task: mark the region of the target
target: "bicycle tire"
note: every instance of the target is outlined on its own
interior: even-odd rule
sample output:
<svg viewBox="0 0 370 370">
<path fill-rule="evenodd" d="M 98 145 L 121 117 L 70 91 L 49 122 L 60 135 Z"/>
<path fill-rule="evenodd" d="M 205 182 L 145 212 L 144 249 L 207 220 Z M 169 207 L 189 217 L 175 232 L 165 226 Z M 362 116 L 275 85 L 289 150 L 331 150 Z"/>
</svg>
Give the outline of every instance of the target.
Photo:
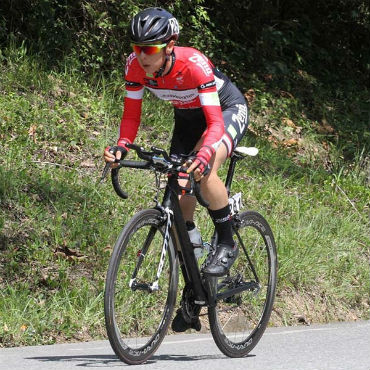
<svg viewBox="0 0 370 370">
<path fill-rule="evenodd" d="M 239 254 L 228 275 L 224 277 L 215 279 L 215 290 L 219 293 L 225 293 L 231 288 L 238 286 L 243 282 L 249 284 L 250 288 L 239 294 L 218 301 L 216 305 L 208 308 L 208 313 L 211 332 L 218 348 L 226 355 L 230 357 L 244 357 L 255 347 L 266 329 L 272 310 L 275 294 L 277 278 L 277 258 L 276 247 L 272 231 L 267 222 L 259 213 L 252 211 L 247 211 L 236 216 L 234 223 L 234 233 L 237 238 L 239 247 Z M 258 285 L 251 267 L 251 263 L 259 279 Z"/>
<path fill-rule="evenodd" d="M 176 253 L 171 238 L 169 243 L 163 268 L 159 282 L 159 290 L 152 292 L 141 289 L 134 290 L 129 286 L 134 271 L 137 267 L 136 281 L 144 284 L 152 283 L 155 279 L 161 255 L 164 236 L 164 229 L 161 212 L 154 209 L 149 209 L 138 212 L 123 229 L 116 243 L 111 257 L 107 274 L 104 299 L 105 324 L 110 343 L 117 356 L 127 364 L 140 364 L 148 360 L 158 348 L 166 333 L 172 316 L 176 298 L 178 279 L 178 265 Z M 148 247 L 144 254 L 145 243 Z"/>
</svg>

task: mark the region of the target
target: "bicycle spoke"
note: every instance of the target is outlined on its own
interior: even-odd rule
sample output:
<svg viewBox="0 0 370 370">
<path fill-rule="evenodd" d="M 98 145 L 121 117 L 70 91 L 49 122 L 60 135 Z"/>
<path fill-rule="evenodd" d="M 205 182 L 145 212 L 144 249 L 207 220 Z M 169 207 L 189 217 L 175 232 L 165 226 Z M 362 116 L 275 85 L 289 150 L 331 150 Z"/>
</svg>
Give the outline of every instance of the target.
<svg viewBox="0 0 370 370">
<path fill-rule="evenodd" d="M 240 215 L 241 221 L 236 233 L 239 243 L 239 256 L 230 270 L 228 277 L 219 278 L 217 295 L 218 299 L 217 306 L 209 309 L 209 316 L 212 333 L 217 344 L 223 353 L 232 357 L 238 357 L 246 355 L 256 344 L 261 336 L 268 322 L 272 307 L 275 292 L 276 276 L 276 264 L 275 245 L 268 245 L 268 240 L 274 240 L 271 233 L 267 239 L 265 230 L 271 231 L 263 218 L 255 212 L 246 212 Z"/>
<path fill-rule="evenodd" d="M 142 249 L 137 250 L 138 260 L 136 267 L 132 276 L 132 279 L 136 277 L 138 269 L 139 269 L 147 253 L 148 248 L 154 237 L 156 230 L 156 228 L 155 227 L 151 227 L 147 237 L 144 243 Z"/>
<path fill-rule="evenodd" d="M 171 243 L 163 260 L 163 268 L 158 283 L 159 288 L 154 291 L 150 288 L 156 277 L 158 267 L 160 262 L 164 236 L 162 226 L 159 221 L 160 212 L 156 210 L 147 210 L 139 213 L 127 224 L 116 244 L 108 271 L 105 298 L 105 313 L 108 336 L 115 353 L 124 361 L 131 364 L 143 363 L 156 350 L 166 333 L 172 314 L 176 297 L 178 270 L 175 253 Z"/>
</svg>

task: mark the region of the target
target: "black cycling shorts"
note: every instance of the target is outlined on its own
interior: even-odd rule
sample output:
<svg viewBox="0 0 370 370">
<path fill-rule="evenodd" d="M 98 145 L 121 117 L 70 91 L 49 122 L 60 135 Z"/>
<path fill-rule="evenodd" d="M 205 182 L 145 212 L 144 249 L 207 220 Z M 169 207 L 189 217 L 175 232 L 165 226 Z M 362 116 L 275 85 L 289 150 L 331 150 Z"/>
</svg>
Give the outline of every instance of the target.
<svg viewBox="0 0 370 370">
<path fill-rule="evenodd" d="M 201 107 L 197 109 L 175 109 L 175 124 L 171 144 L 170 153 L 179 155 L 182 154 L 190 154 L 193 150 L 206 128 L 206 120 Z M 249 113 L 247 104 L 241 93 L 235 99 L 222 113 L 224 118 L 225 132 L 221 141 L 226 145 L 229 157 L 244 135 L 247 129 L 249 120 Z"/>
</svg>

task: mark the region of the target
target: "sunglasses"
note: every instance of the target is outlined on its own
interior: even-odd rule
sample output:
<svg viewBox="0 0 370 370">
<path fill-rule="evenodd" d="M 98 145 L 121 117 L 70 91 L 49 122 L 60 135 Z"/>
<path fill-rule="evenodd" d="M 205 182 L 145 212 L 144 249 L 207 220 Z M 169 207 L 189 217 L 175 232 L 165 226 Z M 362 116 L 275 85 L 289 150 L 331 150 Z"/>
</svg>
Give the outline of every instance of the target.
<svg viewBox="0 0 370 370">
<path fill-rule="evenodd" d="M 166 47 L 167 45 L 167 43 L 161 44 L 154 44 L 150 45 L 136 44 L 132 43 L 131 45 L 133 49 L 136 54 L 141 54 L 141 52 L 143 52 L 147 55 L 152 55 L 160 52 L 162 48 Z"/>
</svg>

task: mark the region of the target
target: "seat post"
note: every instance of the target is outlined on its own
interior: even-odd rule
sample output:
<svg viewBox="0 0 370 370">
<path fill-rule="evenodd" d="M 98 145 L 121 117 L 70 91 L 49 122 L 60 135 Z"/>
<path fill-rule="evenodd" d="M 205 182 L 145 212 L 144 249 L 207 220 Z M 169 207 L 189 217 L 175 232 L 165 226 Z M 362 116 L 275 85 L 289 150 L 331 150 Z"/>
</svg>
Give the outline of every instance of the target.
<svg viewBox="0 0 370 370">
<path fill-rule="evenodd" d="M 225 183 L 225 186 L 227 190 L 228 196 L 230 193 L 230 191 L 233 178 L 237 161 L 242 158 L 242 157 L 237 154 L 234 152 L 233 152 L 230 157 L 230 161 L 227 175 Z"/>
</svg>

